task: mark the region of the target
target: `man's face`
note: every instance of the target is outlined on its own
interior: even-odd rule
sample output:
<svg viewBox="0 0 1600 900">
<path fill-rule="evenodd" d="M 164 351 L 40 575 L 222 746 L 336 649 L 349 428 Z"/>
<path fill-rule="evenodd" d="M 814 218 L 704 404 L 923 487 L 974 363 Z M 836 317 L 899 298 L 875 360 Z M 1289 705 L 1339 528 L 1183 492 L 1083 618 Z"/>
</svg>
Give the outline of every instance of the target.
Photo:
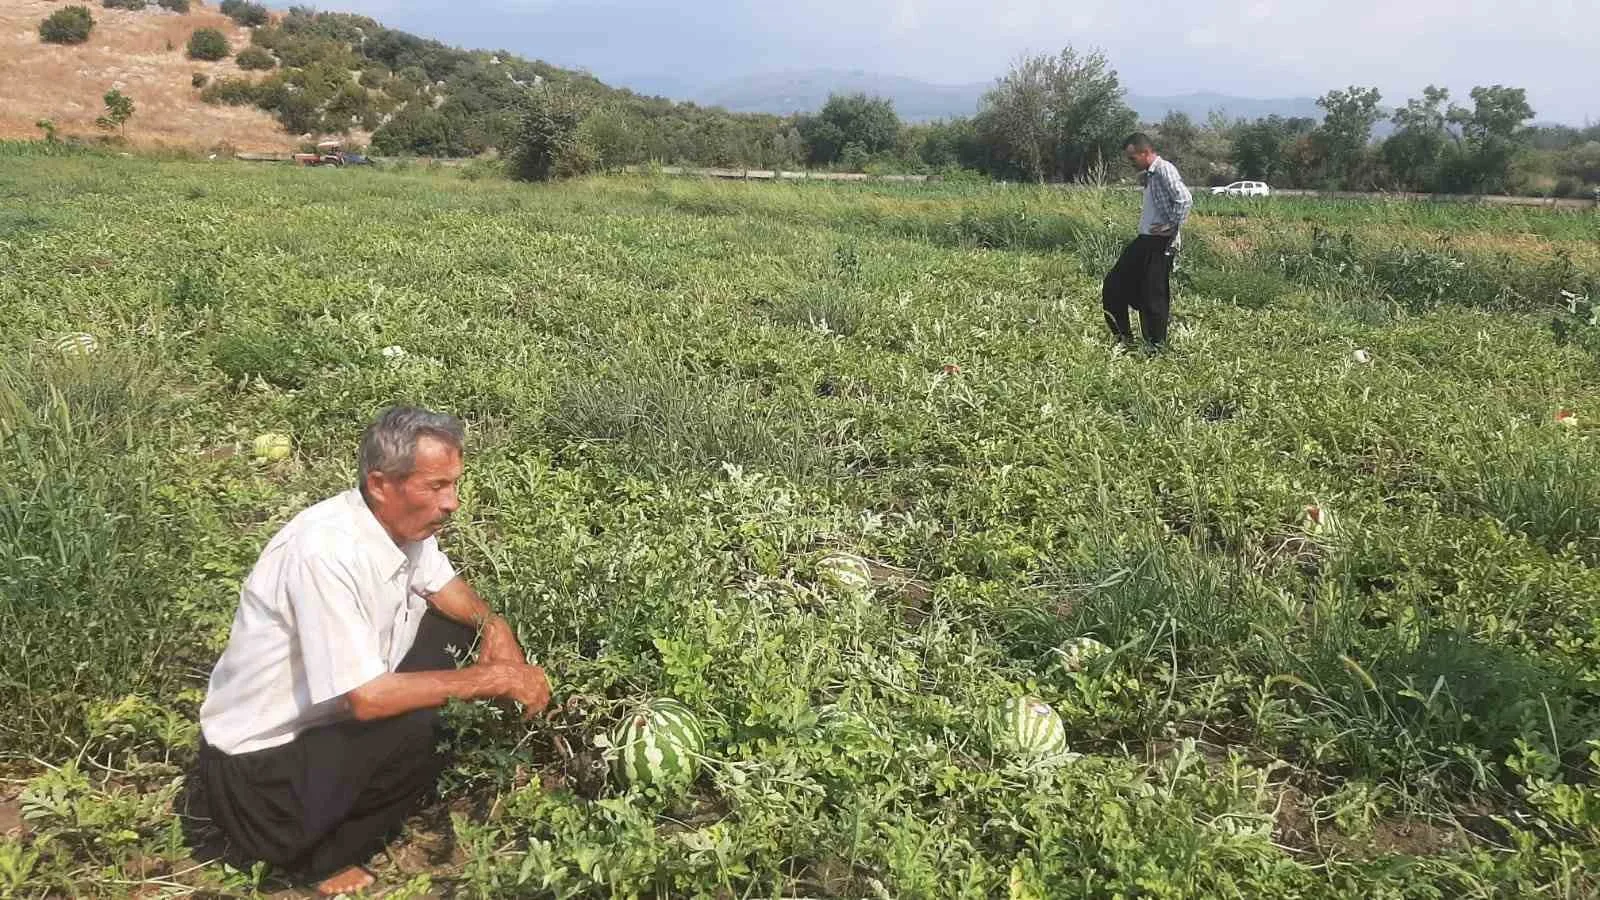
<svg viewBox="0 0 1600 900">
<path fill-rule="evenodd" d="M 1124 148 L 1124 154 L 1128 161 L 1141 171 L 1149 168 L 1155 157 L 1155 151 L 1151 148 L 1137 148 L 1130 145 Z"/>
<path fill-rule="evenodd" d="M 437 533 L 448 518 L 459 506 L 457 487 L 464 468 L 461 453 L 449 444 L 424 435 L 418 441 L 413 472 L 403 478 L 392 478 L 380 472 L 369 472 L 367 482 L 367 498 L 375 517 L 399 544 L 422 540 Z"/>
</svg>

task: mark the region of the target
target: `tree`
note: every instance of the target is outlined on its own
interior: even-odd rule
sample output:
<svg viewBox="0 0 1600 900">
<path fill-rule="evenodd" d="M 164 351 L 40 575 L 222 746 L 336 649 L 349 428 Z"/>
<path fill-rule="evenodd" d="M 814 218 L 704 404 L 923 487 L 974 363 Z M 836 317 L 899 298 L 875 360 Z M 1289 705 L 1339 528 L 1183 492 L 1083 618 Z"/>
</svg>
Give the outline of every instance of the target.
<svg viewBox="0 0 1600 900">
<path fill-rule="evenodd" d="M 1503 191 L 1511 188 L 1511 164 L 1526 142 L 1524 123 L 1535 115 L 1528 102 L 1525 89 L 1496 85 L 1489 87 L 1474 87 L 1470 93 L 1475 106 L 1471 111 L 1452 105 L 1447 120 L 1461 129 L 1464 147 L 1452 169 L 1451 188 L 1483 193 Z"/>
<path fill-rule="evenodd" d="M 527 181 L 544 181 L 584 174 L 593 166 L 592 152 L 581 144 L 580 129 L 587 105 L 574 94 L 548 87 L 530 91 L 512 161 L 512 173 L 517 179 Z"/>
<path fill-rule="evenodd" d="M 1404 107 L 1396 110 L 1390 119 L 1399 129 L 1384 142 L 1382 152 L 1384 160 L 1399 185 L 1410 190 L 1431 190 L 1436 188 L 1441 157 L 1452 139 L 1447 127 L 1448 119 L 1444 106 L 1450 97 L 1447 89 L 1430 85 L 1424 89 L 1423 97 L 1410 99 Z"/>
<path fill-rule="evenodd" d="M 1302 184 L 1299 171 L 1297 145 L 1306 140 L 1315 127 L 1315 122 L 1309 118 L 1272 115 L 1236 127 L 1230 156 L 1240 178 L 1278 182 L 1287 182 L 1287 187 Z"/>
<path fill-rule="evenodd" d="M 1022 59 L 985 95 L 976 125 L 993 158 L 1029 179 L 1042 182 L 1051 177 L 1066 180 L 1084 175 L 1090 167 L 1117 156 L 1121 139 L 1136 126 L 1137 116 L 1123 103 L 1123 90 L 1116 74 L 1100 51 L 1081 57 L 1070 45 L 1056 57 L 1040 56 Z"/>
<path fill-rule="evenodd" d="M 1600 140 L 1586 142 L 1569 150 L 1557 160 L 1557 173 L 1583 183 L 1600 185 Z"/>
<path fill-rule="evenodd" d="M 640 146 L 637 134 L 639 130 L 623 110 L 614 105 L 609 105 L 588 114 L 580 126 L 580 141 L 593 149 L 597 166 L 604 171 L 615 171 L 626 165 L 640 161 Z"/>
<path fill-rule="evenodd" d="M 1161 155 L 1183 168 L 1188 161 L 1199 140 L 1199 130 L 1188 114 L 1178 110 L 1170 110 L 1156 127 L 1156 139 Z"/>
<path fill-rule="evenodd" d="M 858 145 L 858 153 L 873 154 L 892 149 L 895 145 L 901 124 L 890 100 L 859 93 L 850 95 L 833 94 L 817 114 L 800 118 L 798 129 L 808 148 L 810 161 L 816 164 L 827 165 L 840 161 L 849 145 Z"/>
<path fill-rule="evenodd" d="M 114 88 L 107 92 L 103 98 L 106 109 L 106 113 L 96 119 L 95 123 L 97 127 L 107 131 L 117 130 L 125 134 L 125 123 L 133 115 L 135 108 L 133 100 Z"/>
<path fill-rule="evenodd" d="M 231 53 L 231 48 L 227 39 L 219 30 L 210 28 L 201 28 L 193 32 L 187 46 L 187 53 L 190 59 L 213 61 L 224 59 Z"/>
<path fill-rule="evenodd" d="M 1382 96 L 1377 88 L 1350 87 L 1346 90 L 1332 90 L 1316 101 L 1324 111 L 1324 120 L 1312 133 L 1313 146 L 1319 151 L 1325 180 L 1350 185 L 1364 157 L 1373 126 L 1380 116 L 1377 108 Z"/>
<path fill-rule="evenodd" d="M 39 27 L 39 33 L 42 41 L 61 44 L 80 44 L 86 42 L 95 24 L 87 7 L 75 4 L 56 11 L 42 21 Z"/>
</svg>

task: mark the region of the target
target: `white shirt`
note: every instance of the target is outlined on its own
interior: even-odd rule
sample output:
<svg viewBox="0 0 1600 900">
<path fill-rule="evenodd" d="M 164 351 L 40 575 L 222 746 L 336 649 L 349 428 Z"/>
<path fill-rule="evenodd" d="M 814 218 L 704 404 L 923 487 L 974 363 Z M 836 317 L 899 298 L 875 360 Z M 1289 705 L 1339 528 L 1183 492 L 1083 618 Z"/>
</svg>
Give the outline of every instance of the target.
<svg viewBox="0 0 1600 900">
<path fill-rule="evenodd" d="M 1156 225 L 1166 225 L 1171 227 L 1172 248 L 1177 251 L 1181 246 L 1182 238 L 1181 229 L 1192 207 L 1192 195 L 1175 166 L 1157 155 L 1143 176 L 1143 200 L 1139 234 L 1150 235 Z"/>
<path fill-rule="evenodd" d="M 240 754 L 286 744 L 307 728 L 339 719 L 344 713 L 339 698 L 360 685 L 395 669 L 411 647 L 427 603 L 423 596 L 443 588 L 456 574 L 434 538 L 398 546 L 373 515 L 358 490 L 353 489 L 301 511 L 271 539 L 243 586 L 227 646 L 212 673 L 199 720 L 206 742 L 226 754 Z"/>
</svg>

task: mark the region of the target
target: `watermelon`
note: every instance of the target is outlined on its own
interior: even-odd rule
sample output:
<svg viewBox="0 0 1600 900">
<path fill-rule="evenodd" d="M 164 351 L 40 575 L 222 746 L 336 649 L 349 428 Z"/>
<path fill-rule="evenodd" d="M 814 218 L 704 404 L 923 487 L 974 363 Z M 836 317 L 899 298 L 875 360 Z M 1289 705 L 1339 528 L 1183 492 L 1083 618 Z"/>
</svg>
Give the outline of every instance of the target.
<svg viewBox="0 0 1600 900">
<path fill-rule="evenodd" d="M 865 560 L 852 554 L 841 552 L 827 554 L 817 565 L 818 580 L 829 590 L 849 596 L 861 596 L 870 592 L 873 584 L 871 571 Z"/>
<path fill-rule="evenodd" d="M 1060 757 L 1066 753 L 1067 747 L 1064 724 L 1052 708 L 1040 699 L 1032 697 L 1019 697 L 1008 702 L 1004 708 L 1000 723 L 1000 744 L 1022 756 L 1033 759 Z"/>
<path fill-rule="evenodd" d="M 85 333 L 66 334 L 56 340 L 53 345 L 56 350 L 64 355 L 85 356 L 96 352 L 99 346 L 97 340 L 93 335 Z"/>
<path fill-rule="evenodd" d="M 291 438 L 287 435 L 275 433 L 265 433 L 256 437 L 253 442 L 253 452 L 256 459 L 262 461 L 269 461 L 287 458 L 290 454 L 292 446 Z"/>
<path fill-rule="evenodd" d="M 617 726 L 610 737 L 618 772 L 627 783 L 637 786 L 656 784 L 686 784 L 695 780 L 704 746 L 704 734 L 699 721 L 691 711 L 679 702 L 668 699 L 654 699 L 641 704 Z"/>
<path fill-rule="evenodd" d="M 1111 651 L 1106 645 L 1091 637 L 1084 636 L 1072 640 L 1056 651 L 1060 657 L 1063 668 L 1070 672 L 1080 671 L 1091 661 L 1107 654 Z"/>
</svg>

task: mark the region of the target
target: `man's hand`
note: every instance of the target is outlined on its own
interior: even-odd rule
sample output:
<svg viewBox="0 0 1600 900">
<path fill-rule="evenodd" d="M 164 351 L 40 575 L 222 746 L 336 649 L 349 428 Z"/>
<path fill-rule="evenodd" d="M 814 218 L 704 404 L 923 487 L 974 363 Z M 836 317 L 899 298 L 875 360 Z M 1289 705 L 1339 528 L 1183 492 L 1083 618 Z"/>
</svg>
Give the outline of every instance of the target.
<svg viewBox="0 0 1600 900">
<path fill-rule="evenodd" d="M 499 663 L 526 664 L 526 656 L 519 644 L 509 623 L 502 617 L 496 615 L 491 617 L 484 623 L 479 654 L 479 661 L 487 663 Z"/>
<path fill-rule="evenodd" d="M 517 701 L 523 705 L 525 719 L 531 719 L 544 710 L 550 700 L 550 687 L 543 667 L 518 662 L 504 663 L 479 662 L 474 668 L 482 669 L 492 677 L 497 687 L 497 696 Z"/>
</svg>

